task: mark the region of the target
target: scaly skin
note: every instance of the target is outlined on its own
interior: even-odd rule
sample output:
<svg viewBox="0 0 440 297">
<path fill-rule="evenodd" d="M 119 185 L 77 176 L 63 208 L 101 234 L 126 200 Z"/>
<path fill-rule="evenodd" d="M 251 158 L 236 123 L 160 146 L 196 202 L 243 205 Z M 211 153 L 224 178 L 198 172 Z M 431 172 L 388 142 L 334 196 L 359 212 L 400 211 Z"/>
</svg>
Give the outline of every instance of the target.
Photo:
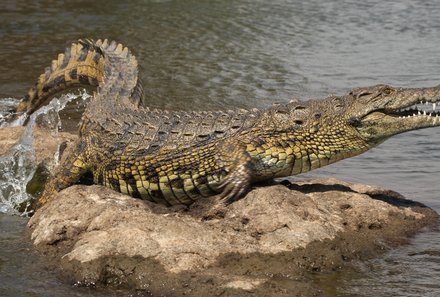
<svg viewBox="0 0 440 297">
<path fill-rule="evenodd" d="M 60 170 L 48 184 L 38 202 L 38 208 L 52 198 L 55 193 L 73 184 L 86 172 L 92 172 L 95 183 L 105 185 L 117 191 L 136 197 L 168 205 L 184 204 L 189 205 L 196 199 L 220 193 L 226 202 L 231 202 L 243 195 L 252 183 L 306 172 L 364 152 L 392 136 L 407 131 L 440 125 L 439 112 L 417 115 L 417 110 L 399 111 L 423 101 L 434 103 L 440 101 L 440 87 L 412 89 L 396 88 L 384 85 L 355 89 L 345 96 L 332 96 L 321 100 L 295 101 L 264 110 L 215 112 L 194 112 L 151 110 L 142 105 L 142 88 L 137 76 L 137 61 L 122 45 L 99 40 L 95 42 L 87 40 L 72 44 L 40 78 L 36 85 L 22 101 L 11 118 L 21 114 L 27 116 L 42 105 L 55 93 L 71 87 L 99 85 L 84 113 L 75 152 L 60 166 Z"/>
</svg>

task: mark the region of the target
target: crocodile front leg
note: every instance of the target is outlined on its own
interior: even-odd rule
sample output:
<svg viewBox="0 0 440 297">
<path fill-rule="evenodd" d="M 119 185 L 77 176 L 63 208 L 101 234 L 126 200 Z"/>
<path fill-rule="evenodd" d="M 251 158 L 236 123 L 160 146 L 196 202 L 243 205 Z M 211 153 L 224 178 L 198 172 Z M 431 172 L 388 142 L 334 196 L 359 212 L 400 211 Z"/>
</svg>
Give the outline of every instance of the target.
<svg viewBox="0 0 440 297">
<path fill-rule="evenodd" d="M 235 139 L 222 143 L 218 148 L 220 155 L 228 162 L 220 161 L 221 163 L 225 163 L 228 173 L 224 179 L 219 185 L 218 189 L 221 190 L 220 199 L 224 204 L 229 204 L 239 199 L 249 191 L 252 179 L 253 167 L 253 161 L 246 149 L 246 146 Z"/>
<path fill-rule="evenodd" d="M 250 187 L 251 177 L 251 165 L 249 161 L 244 164 L 240 164 L 233 168 L 231 172 L 227 175 L 223 182 L 220 184 L 219 189 L 222 190 L 220 196 L 224 203 L 229 204 L 239 199 L 246 193 L 247 193 Z"/>
</svg>

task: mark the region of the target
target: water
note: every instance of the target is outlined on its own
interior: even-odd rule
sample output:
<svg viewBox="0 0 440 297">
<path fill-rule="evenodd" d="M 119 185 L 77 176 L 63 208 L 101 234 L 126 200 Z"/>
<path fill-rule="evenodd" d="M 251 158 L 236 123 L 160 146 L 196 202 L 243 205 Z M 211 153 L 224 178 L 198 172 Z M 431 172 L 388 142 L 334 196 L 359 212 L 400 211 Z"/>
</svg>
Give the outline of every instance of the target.
<svg viewBox="0 0 440 297">
<path fill-rule="evenodd" d="M 115 39 L 130 47 L 138 58 L 148 105 L 171 109 L 215 109 L 264 107 L 276 102 L 286 102 L 293 97 L 311 98 L 344 93 L 350 88 L 382 83 L 406 87 L 434 86 L 440 83 L 440 56 L 438 52 L 440 44 L 440 4 L 435 0 L 373 0 L 361 1 L 350 0 L 306 1 L 280 0 L 266 1 L 260 0 L 212 1 L 191 0 L 179 1 L 156 0 L 114 1 L 22 1 L 2 0 L 0 11 L 0 98 L 19 98 L 56 55 L 63 50 L 66 42 L 85 37 Z M 426 129 L 397 136 L 361 156 L 343 161 L 310 174 L 322 177 L 330 176 L 390 188 L 440 211 L 439 151 L 440 144 L 439 129 Z M 411 245 L 394 250 L 384 258 L 366 264 L 359 273 L 335 276 L 338 280 L 338 294 L 356 294 L 362 296 L 440 296 L 439 258 L 440 232 L 428 232 L 415 237 Z M 21 280 L 7 278 L 8 286 L 20 288 L 33 285 L 24 274 Z M 9 223 L 0 230 L 10 236 L 18 236 L 16 223 Z M 9 258 L 9 253 L 0 245 L 0 259 Z M 0 278 L 4 277 L 4 267 L 18 263 L 0 264 Z M 69 296 L 70 286 L 57 283 L 60 290 L 64 287 Z M 32 296 L 23 290 L 21 296 Z"/>
<path fill-rule="evenodd" d="M 32 132 L 37 118 L 48 128 L 48 131 L 56 136 L 62 124 L 60 116 L 60 111 L 64 110 L 68 103 L 73 102 L 76 98 L 76 102 L 86 101 L 90 96 L 84 91 L 78 95 L 70 94 L 64 94 L 59 99 L 55 98 L 48 104 L 44 106 L 31 115 L 28 123 L 20 139 L 18 144 L 11 148 L 8 153 L 0 157 L 0 212 L 12 214 L 17 214 L 17 209 L 24 203 L 28 202 L 31 198 L 26 192 L 26 186 L 34 174 L 37 165 L 35 153 L 32 146 L 33 140 Z M 19 118 L 9 125 L 21 125 L 24 119 Z M 58 154 L 55 152 L 54 157 L 55 165 L 58 161 Z M 25 210 L 20 213 L 25 216 L 29 214 L 24 206 Z M 0 112 L 0 121 L 2 115 Z M 7 100 L 8 105 L 10 100 Z"/>
</svg>

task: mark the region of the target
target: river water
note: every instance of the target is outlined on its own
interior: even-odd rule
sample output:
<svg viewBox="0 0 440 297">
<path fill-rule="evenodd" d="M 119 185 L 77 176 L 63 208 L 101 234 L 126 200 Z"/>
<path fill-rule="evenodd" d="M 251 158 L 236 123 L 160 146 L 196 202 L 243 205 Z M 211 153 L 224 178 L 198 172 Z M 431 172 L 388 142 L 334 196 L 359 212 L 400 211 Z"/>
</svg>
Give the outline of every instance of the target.
<svg viewBox="0 0 440 297">
<path fill-rule="evenodd" d="M 238 0 L 234 1 L 194 0 L 117 1 L 113 0 L 75 1 L 2 0 L 0 7 L 0 98 L 20 98 L 57 53 L 64 51 L 67 42 L 86 37 L 115 39 L 130 47 L 138 58 L 147 102 L 151 106 L 170 109 L 203 110 L 262 107 L 296 98 L 306 99 L 344 93 L 354 87 L 383 83 L 406 87 L 434 86 L 440 83 L 440 3 L 436 0 L 326 0 L 282 0 Z M 312 172 L 308 176 L 331 177 L 382 186 L 400 192 L 408 198 L 424 203 L 440 212 L 440 129 L 433 128 L 399 135 L 363 155 Z M 416 236 L 409 245 L 392 251 L 383 258 L 359 265 L 359 271 L 318 277 L 329 296 L 440 296 L 440 232 L 430 231 Z M 99 296 L 98 292 L 77 288 L 58 280 L 56 273 L 47 270 L 36 255 L 29 255 L 30 247 L 23 243 L 22 233 L 26 220 L 6 213 L 0 216 L 0 296 Z"/>
</svg>

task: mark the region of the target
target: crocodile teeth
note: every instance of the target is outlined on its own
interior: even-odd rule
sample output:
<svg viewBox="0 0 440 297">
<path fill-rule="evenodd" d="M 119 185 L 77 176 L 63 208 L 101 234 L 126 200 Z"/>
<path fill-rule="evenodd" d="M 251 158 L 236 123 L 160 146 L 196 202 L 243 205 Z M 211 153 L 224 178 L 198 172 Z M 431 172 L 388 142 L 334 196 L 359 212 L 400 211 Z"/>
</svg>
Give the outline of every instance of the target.
<svg viewBox="0 0 440 297">
<path fill-rule="evenodd" d="M 434 118 L 435 121 L 440 121 L 440 118 L 437 118 L 438 115 L 440 115 L 440 111 L 438 111 L 438 107 L 436 106 L 440 106 L 440 100 L 436 102 L 431 102 L 423 100 L 413 105 L 401 108 L 395 111 L 395 116 L 397 117 L 398 116 L 402 119 L 414 117 L 424 117 L 428 118 L 429 117 Z"/>
</svg>

